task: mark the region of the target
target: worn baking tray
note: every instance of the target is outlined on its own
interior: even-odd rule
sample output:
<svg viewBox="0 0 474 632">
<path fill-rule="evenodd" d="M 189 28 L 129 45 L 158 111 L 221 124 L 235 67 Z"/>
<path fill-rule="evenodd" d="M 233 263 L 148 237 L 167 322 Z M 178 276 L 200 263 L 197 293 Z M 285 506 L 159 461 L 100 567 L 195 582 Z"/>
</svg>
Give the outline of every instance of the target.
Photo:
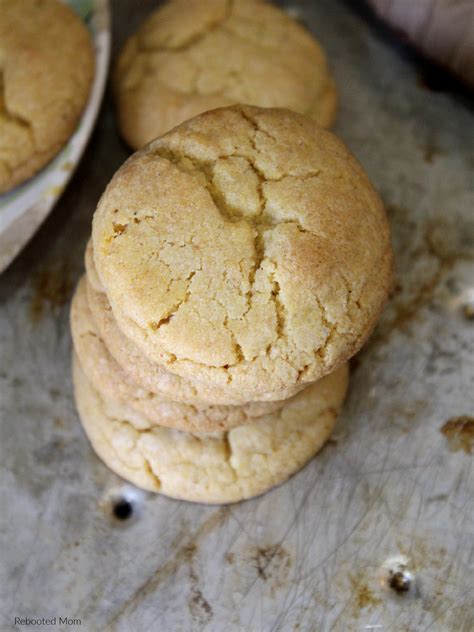
<svg viewBox="0 0 474 632">
<path fill-rule="evenodd" d="M 420 85 L 418 69 L 347 3 L 331 0 L 305 1 L 292 6 L 326 47 L 342 94 L 337 130 L 361 160 L 385 200 L 391 221 L 397 266 L 397 285 L 381 323 L 365 350 L 353 361 L 350 394 L 333 439 L 306 468 L 281 487 L 257 499 L 222 508 L 193 505 L 139 492 L 109 472 L 93 453 L 79 425 L 71 394 L 68 313 L 71 291 L 83 269 L 82 256 L 96 202 L 108 180 L 128 154 L 118 139 L 109 96 L 86 156 L 56 209 L 24 252 L 0 280 L 0 384 L 2 489 L 0 591 L 0 625 L 6 630 L 33 629 L 14 621 L 16 617 L 56 617 L 56 629 L 113 630 L 251 632 L 328 630 L 467 631 L 474 630 L 473 515 L 473 314 L 474 310 L 472 137 L 474 119 L 469 104 L 454 95 L 428 91 Z M 115 47 L 155 3 L 118 0 L 113 5 Z"/>
</svg>

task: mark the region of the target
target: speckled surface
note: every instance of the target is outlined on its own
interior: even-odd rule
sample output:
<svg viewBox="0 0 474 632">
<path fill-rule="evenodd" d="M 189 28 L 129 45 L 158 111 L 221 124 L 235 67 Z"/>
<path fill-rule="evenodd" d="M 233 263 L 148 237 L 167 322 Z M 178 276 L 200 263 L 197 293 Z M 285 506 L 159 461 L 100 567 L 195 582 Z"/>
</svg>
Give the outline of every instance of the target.
<svg viewBox="0 0 474 632">
<path fill-rule="evenodd" d="M 281 487 L 260 498 L 227 508 L 203 507 L 143 494 L 124 484 L 96 459 L 81 430 L 72 401 L 68 312 L 72 289 L 83 268 L 82 257 L 96 201 L 113 173 L 128 154 L 118 138 L 109 96 L 86 155 L 64 196 L 36 237 L 0 279 L 0 426 L 2 510 L 0 514 L 0 630 L 33 629 L 13 622 L 15 617 L 57 617 L 57 624 L 34 629 L 78 629 L 79 625 L 58 624 L 59 616 L 82 620 L 82 631 L 129 630 L 244 632 L 354 630 L 467 632 L 474 629 L 473 596 L 474 571 L 473 426 L 474 407 L 472 306 L 474 302 L 472 149 L 473 107 L 455 95 L 428 91 L 419 85 L 418 70 L 361 17 L 336 0 L 304 1 L 297 6 L 328 51 L 342 95 L 337 130 L 364 164 L 388 205 L 397 263 L 397 287 L 379 327 L 366 349 L 354 360 L 350 394 L 333 440 L 305 469 Z M 115 1 L 115 50 L 154 3 Z M 398 593 L 387 584 L 401 559 L 410 575 L 409 591 Z M 113 503 L 123 496 L 131 501 L 132 514 L 122 521 L 113 516 Z"/>
</svg>

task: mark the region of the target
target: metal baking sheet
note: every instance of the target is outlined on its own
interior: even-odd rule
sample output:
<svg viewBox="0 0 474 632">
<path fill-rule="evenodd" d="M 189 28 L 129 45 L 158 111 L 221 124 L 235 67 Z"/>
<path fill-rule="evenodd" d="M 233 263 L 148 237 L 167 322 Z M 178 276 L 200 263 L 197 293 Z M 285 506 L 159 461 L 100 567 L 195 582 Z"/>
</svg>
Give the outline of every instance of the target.
<svg viewBox="0 0 474 632">
<path fill-rule="evenodd" d="M 87 153 L 60 203 L 32 242 L 0 280 L 1 544 L 0 587 L 0 630 L 48 629 L 127 632 L 132 630 L 241 632 L 358 630 L 467 632 L 474 629 L 473 372 L 474 267 L 473 262 L 473 115 L 470 105 L 455 95 L 429 91 L 420 85 L 417 68 L 347 3 L 331 0 L 305 1 L 291 5 L 326 47 L 340 88 L 341 104 L 337 130 L 363 163 L 384 198 L 391 221 L 397 265 L 397 283 L 393 297 L 372 340 L 354 362 L 349 397 L 333 439 L 307 467 L 282 486 L 258 499 L 223 508 L 194 505 L 142 493 L 125 484 L 98 462 L 81 430 L 72 400 L 68 314 L 71 292 L 83 269 L 82 256 L 96 202 L 112 174 L 128 155 L 118 137 L 109 95 Z M 117 0 L 113 4 L 115 50 L 155 3 Z M 56 618 L 56 624 L 26 626 L 14 618 Z"/>
</svg>

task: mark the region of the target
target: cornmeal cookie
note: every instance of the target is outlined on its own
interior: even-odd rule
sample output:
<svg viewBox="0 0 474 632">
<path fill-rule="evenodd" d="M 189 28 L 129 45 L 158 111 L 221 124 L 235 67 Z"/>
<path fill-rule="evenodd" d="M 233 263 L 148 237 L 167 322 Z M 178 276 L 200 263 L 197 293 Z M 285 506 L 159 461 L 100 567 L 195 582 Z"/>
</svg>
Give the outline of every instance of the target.
<svg viewBox="0 0 474 632">
<path fill-rule="evenodd" d="M 153 361 L 165 366 L 169 371 L 256 401 L 263 394 L 315 382 L 356 353 L 374 328 L 390 288 L 392 261 L 389 230 L 382 203 L 361 167 L 340 140 L 305 117 L 289 111 L 236 106 L 207 112 L 181 125 L 132 156 L 115 175 L 101 199 L 93 220 L 94 263 L 119 327 Z"/>
<path fill-rule="evenodd" d="M 135 35 L 128 40 L 115 69 L 114 81 L 120 129 L 127 143 L 137 149 L 187 119 L 214 108 L 239 103 L 270 107 L 282 107 L 306 114 L 325 127 L 333 124 L 337 103 L 337 93 L 323 50 L 305 28 L 276 6 L 257 0 L 171 0 L 152 14 Z"/>
<path fill-rule="evenodd" d="M 0 0 L 0 193 L 7 191 L 30 177 L 54 157 L 72 134 L 88 98 L 94 70 L 94 54 L 90 35 L 82 20 L 64 3 L 57 0 Z"/>
<path fill-rule="evenodd" d="M 152 361 L 145 356 L 137 345 L 124 335 L 117 325 L 108 301 L 104 291 L 99 289 L 101 285 L 96 272 L 92 257 L 92 248 L 86 248 L 86 268 L 88 272 L 87 290 L 89 307 L 92 312 L 95 325 L 108 350 L 132 381 L 160 396 L 180 402 L 192 404 L 225 405 L 241 405 L 247 402 L 248 398 L 237 392 L 233 392 L 230 387 L 221 389 L 207 384 L 197 379 L 187 379 L 170 372 L 162 365 Z M 288 398 L 301 390 L 305 384 L 285 387 L 274 393 L 268 392 L 260 394 L 259 401 L 271 402 Z"/>
<path fill-rule="evenodd" d="M 96 271 L 94 262 L 93 257 L 93 250 L 92 241 L 93 240 L 89 239 L 86 246 L 84 257 L 84 262 L 86 271 L 87 281 L 92 287 L 95 291 L 100 292 L 104 292 L 104 289 Z"/>
<path fill-rule="evenodd" d="M 139 487 L 184 500 L 207 503 L 231 503 L 258 495 L 284 481 L 308 462 L 326 441 L 334 425 L 345 395 L 347 386 L 347 370 L 346 366 L 300 393 L 278 412 L 265 416 L 255 423 L 233 429 L 228 432 L 199 435 L 149 425 L 133 411 L 101 395 L 89 382 L 75 358 L 74 365 L 74 376 L 76 403 L 85 432 L 98 456 L 116 473 Z"/>
<path fill-rule="evenodd" d="M 72 302 L 71 313 L 71 330 L 76 354 L 87 377 L 99 392 L 137 411 L 152 425 L 157 425 L 193 432 L 211 432 L 225 430 L 254 421 L 263 415 L 277 410 L 283 406 L 283 402 L 251 403 L 241 406 L 220 406 L 192 405 L 180 403 L 164 398 L 132 382 L 127 374 L 110 355 L 95 326 L 88 305 L 85 278 L 79 284 Z"/>
</svg>

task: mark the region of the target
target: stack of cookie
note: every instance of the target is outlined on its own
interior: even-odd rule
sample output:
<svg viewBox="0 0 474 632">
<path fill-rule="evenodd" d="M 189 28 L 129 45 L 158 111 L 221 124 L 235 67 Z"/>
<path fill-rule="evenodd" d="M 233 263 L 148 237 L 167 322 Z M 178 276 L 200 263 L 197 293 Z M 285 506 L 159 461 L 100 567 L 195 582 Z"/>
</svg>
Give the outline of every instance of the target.
<svg viewBox="0 0 474 632">
<path fill-rule="evenodd" d="M 382 204 L 359 164 L 339 140 L 306 117 L 289 111 L 234 105 L 207 112 L 185 122 L 133 155 L 116 173 L 99 202 L 86 255 L 87 277 L 80 282 L 72 306 L 76 401 L 83 425 L 96 452 L 114 471 L 138 486 L 177 498 L 210 503 L 233 502 L 254 496 L 287 479 L 319 450 L 332 431 L 347 388 L 347 360 L 358 351 L 374 327 L 387 296 L 391 275 L 391 251 L 388 227 Z"/>
</svg>

